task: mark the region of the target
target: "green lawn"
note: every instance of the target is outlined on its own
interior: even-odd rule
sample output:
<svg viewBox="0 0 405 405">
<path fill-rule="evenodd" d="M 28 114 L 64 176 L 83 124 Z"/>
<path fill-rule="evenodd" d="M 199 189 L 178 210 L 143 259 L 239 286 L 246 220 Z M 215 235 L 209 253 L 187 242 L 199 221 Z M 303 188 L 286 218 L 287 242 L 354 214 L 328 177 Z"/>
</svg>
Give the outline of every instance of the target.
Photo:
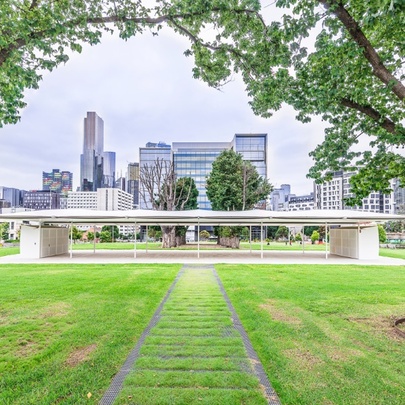
<svg viewBox="0 0 405 405">
<path fill-rule="evenodd" d="M 20 248 L 18 247 L 0 247 L 0 257 L 5 256 L 17 254 L 21 253 L 20 252 Z"/>
<path fill-rule="evenodd" d="M 252 374 L 250 364 L 244 349 L 242 338 L 232 326 L 231 314 L 217 284 L 211 269 L 199 269 L 191 268 L 186 270 L 179 280 L 169 299 L 164 306 L 159 320 L 147 337 L 132 371 L 124 383 L 124 388 L 117 401 L 118 404 L 166 405 L 177 404 L 189 405 L 194 404 L 218 405 L 227 404 L 247 404 L 258 405 L 267 403 L 261 392 L 258 379 Z"/>
<path fill-rule="evenodd" d="M 384 248 L 380 248 L 380 253 L 379 251 L 380 256 L 395 258 L 405 259 L 405 249 L 394 249 Z"/>
<path fill-rule="evenodd" d="M 365 404 L 404 404 L 405 393 L 405 340 L 393 332 L 392 319 L 405 316 L 405 267 L 360 266 L 258 265 L 223 265 L 216 266 L 228 294 L 258 354 L 271 381 L 283 404 Z"/>
<path fill-rule="evenodd" d="M 109 385 L 111 380 L 140 336 L 178 272 L 180 265 L 163 265 L 0 265 L 0 404 L 74 404 L 97 403 Z M 86 397 L 91 392 L 91 398 Z"/>
</svg>

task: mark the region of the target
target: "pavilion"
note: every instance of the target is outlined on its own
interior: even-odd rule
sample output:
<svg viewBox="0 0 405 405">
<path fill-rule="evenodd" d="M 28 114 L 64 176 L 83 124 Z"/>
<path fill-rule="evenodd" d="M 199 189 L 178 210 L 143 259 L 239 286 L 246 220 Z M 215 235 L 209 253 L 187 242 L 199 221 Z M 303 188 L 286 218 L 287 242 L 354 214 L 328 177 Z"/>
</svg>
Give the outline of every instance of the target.
<svg viewBox="0 0 405 405">
<path fill-rule="evenodd" d="M 405 220 L 405 215 L 396 215 L 365 212 L 354 210 L 319 210 L 291 211 L 287 212 L 259 210 L 239 211 L 211 211 L 205 210 L 171 211 L 138 210 L 118 211 L 101 211 L 77 209 L 58 210 L 29 211 L 0 215 L 0 221 L 22 221 L 20 244 L 21 257 L 34 258 L 41 258 L 69 253 L 71 258 L 73 253 L 71 244 L 69 250 L 69 235 L 72 231 L 73 225 L 123 225 L 135 227 L 139 226 L 162 225 L 173 225 L 196 226 L 198 235 L 200 226 L 205 225 L 215 226 L 219 225 L 238 226 L 258 226 L 262 229 L 266 226 L 324 226 L 329 234 L 329 244 L 325 248 L 326 258 L 329 250 L 330 254 L 359 259 L 374 259 L 379 257 L 379 244 L 377 224 L 392 220 Z M 200 242 L 198 237 L 197 244 L 197 257 L 200 257 Z M 136 258 L 137 245 L 134 240 L 134 258 Z M 263 236 L 261 242 L 261 257 L 263 257 Z"/>
</svg>

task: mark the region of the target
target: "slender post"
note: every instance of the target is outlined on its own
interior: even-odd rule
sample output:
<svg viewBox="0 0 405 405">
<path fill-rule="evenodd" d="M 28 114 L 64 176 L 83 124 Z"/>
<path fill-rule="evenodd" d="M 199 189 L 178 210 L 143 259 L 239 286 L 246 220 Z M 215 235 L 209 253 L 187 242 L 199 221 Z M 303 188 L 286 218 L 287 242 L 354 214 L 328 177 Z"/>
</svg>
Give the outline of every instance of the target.
<svg viewBox="0 0 405 405">
<path fill-rule="evenodd" d="M 261 259 L 263 259 L 263 223 L 261 223 Z"/>
<path fill-rule="evenodd" d="M 42 222 L 39 222 L 39 238 L 38 242 L 39 246 L 39 258 L 43 257 L 42 256 L 42 234 L 41 230 Z"/>
<path fill-rule="evenodd" d="M 95 254 L 96 246 L 96 225 L 93 225 L 93 254 Z"/>
<path fill-rule="evenodd" d="M 252 227 L 250 224 L 249 229 L 249 239 L 250 249 L 250 253 L 252 253 Z"/>
<path fill-rule="evenodd" d="M 302 252 L 304 255 L 304 234 L 305 236 L 304 230 L 305 226 L 303 226 L 302 229 Z"/>
<path fill-rule="evenodd" d="M 198 260 L 200 257 L 200 228 L 199 217 L 198 220 L 197 235 L 198 251 Z"/>
<path fill-rule="evenodd" d="M 148 225 L 146 225 L 146 253 L 148 253 Z"/>
<path fill-rule="evenodd" d="M 138 257 L 137 256 L 137 245 L 136 228 L 136 222 L 135 222 L 133 230 L 134 240 L 134 258 Z"/>
<path fill-rule="evenodd" d="M 325 225 L 325 258 L 328 259 L 328 247 L 327 236 L 328 226 L 326 222 Z"/>
<path fill-rule="evenodd" d="M 73 242 L 73 225 L 71 222 L 70 231 L 70 258 L 72 258 L 73 244 L 72 246 Z"/>
</svg>

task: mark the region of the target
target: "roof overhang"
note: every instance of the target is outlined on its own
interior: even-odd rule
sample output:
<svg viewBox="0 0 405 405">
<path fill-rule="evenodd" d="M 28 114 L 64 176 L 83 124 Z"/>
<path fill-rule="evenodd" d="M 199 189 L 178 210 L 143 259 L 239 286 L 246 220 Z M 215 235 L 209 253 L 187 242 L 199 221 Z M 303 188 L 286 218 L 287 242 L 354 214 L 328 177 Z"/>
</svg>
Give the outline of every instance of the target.
<svg viewBox="0 0 405 405">
<path fill-rule="evenodd" d="M 287 212 L 259 210 L 239 211 L 213 211 L 203 210 L 169 211 L 138 210 L 116 211 L 101 211 L 77 209 L 61 209 L 57 210 L 27 211 L 0 215 L 0 222 L 18 220 L 41 224 L 87 224 L 148 225 L 231 225 L 235 226 L 262 225 L 301 225 L 345 225 L 368 226 L 372 224 L 395 220 L 405 220 L 405 215 L 382 214 L 349 210 L 319 210 L 291 211 Z"/>
</svg>

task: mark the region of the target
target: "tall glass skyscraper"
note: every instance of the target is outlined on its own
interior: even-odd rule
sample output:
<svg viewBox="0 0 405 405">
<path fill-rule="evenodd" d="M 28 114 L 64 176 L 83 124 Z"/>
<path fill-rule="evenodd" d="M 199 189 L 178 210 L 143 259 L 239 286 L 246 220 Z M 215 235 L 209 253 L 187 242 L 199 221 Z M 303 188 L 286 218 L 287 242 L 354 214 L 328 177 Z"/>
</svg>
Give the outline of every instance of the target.
<svg viewBox="0 0 405 405">
<path fill-rule="evenodd" d="M 81 191 L 95 191 L 99 188 L 113 188 L 115 180 L 115 152 L 104 152 L 104 121 L 94 112 L 87 112 L 87 116 L 84 120 L 84 131 L 83 152 L 81 156 L 81 166 L 80 185 Z"/>
<path fill-rule="evenodd" d="M 115 179 L 116 157 L 116 153 L 114 152 L 104 152 L 102 153 L 103 163 L 103 174 L 102 187 L 105 188 L 114 188 L 115 184 Z"/>
</svg>

